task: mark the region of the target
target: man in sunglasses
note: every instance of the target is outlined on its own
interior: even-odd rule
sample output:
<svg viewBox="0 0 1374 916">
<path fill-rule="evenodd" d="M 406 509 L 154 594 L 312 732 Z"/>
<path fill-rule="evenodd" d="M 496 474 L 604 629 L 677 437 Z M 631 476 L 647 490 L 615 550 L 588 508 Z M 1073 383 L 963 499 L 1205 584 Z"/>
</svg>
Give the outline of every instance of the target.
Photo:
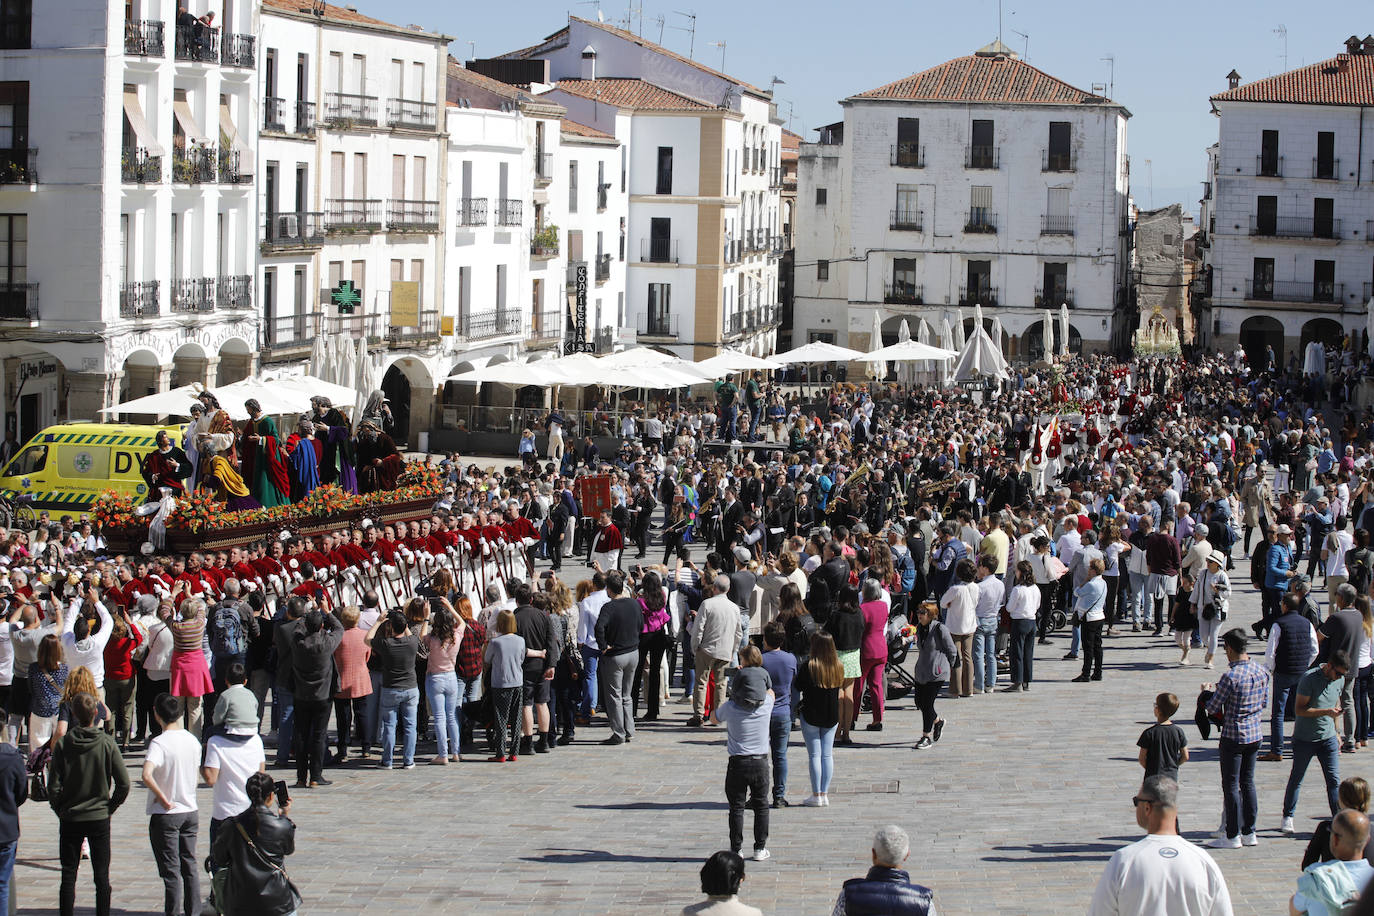
<svg viewBox="0 0 1374 916">
<path fill-rule="evenodd" d="M 1285 791 L 1281 831 L 1290 836 L 1295 830 L 1293 819 L 1302 782 L 1312 759 L 1316 757 L 1320 764 L 1326 787 L 1328 805 L 1333 818 L 1339 809 L 1338 792 L 1340 781 L 1340 745 L 1336 720 L 1342 715 L 1342 691 L 1345 679 L 1351 667 L 1351 658 L 1344 649 L 1335 649 L 1324 664 L 1307 671 L 1298 682 L 1292 745 L 1292 767 Z"/>
<path fill-rule="evenodd" d="M 1137 824 L 1148 832 L 1146 837 L 1115 852 L 1098 882 L 1089 911 L 1089 916 L 1117 916 L 1121 914 L 1164 913 L 1177 916 L 1231 916 L 1232 910 L 1228 889 L 1221 871 L 1210 855 L 1178 834 L 1176 805 L 1179 785 L 1172 778 L 1156 775 L 1145 779 L 1137 795 L 1132 798 Z"/>
</svg>

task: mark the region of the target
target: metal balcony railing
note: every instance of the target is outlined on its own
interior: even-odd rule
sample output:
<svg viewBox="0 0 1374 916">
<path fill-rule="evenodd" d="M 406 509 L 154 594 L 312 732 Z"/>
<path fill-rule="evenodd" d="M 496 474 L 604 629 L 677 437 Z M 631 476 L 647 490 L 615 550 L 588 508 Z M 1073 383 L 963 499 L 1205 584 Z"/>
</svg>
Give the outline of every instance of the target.
<svg viewBox="0 0 1374 916">
<path fill-rule="evenodd" d="M 1263 237 L 1300 238 L 1339 240 L 1341 236 L 1341 221 L 1337 219 L 1316 220 L 1312 218 L 1298 217 L 1262 217 L 1253 214 L 1250 219 L 1250 235 Z"/>
<path fill-rule="evenodd" d="M 251 275 L 230 275 L 217 278 L 217 286 L 216 305 L 220 310 L 247 309 L 252 308 L 252 283 L 253 279 Z"/>
<path fill-rule="evenodd" d="M 1070 215 L 1041 215 L 1041 235 L 1074 235 L 1075 219 Z"/>
<path fill-rule="evenodd" d="M 988 285 L 981 285 L 970 287 L 962 284 L 959 288 L 959 306 L 968 306 L 979 304 L 986 306 L 996 306 L 999 302 L 999 288 Z"/>
<path fill-rule="evenodd" d="M 539 229 L 531 232 L 529 241 L 530 255 L 539 258 L 552 258 L 557 256 L 559 252 L 559 238 L 558 233 L 544 229 Z"/>
<path fill-rule="evenodd" d="M 263 130 L 284 133 L 286 129 L 285 116 L 286 103 L 285 99 L 273 97 L 265 97 L 263 101 Z"/>
<path fill-rule="evenodd" d="M 223 37 L 221 60 L 222 66 L 246 68 L 253 68 L 255 64 L 255 37 L 251 35 L 239 34 L 228 34 Z"/>
<path fill-rule="evenodd" d="M 782 190 L 784 183 L 784 169 L 780 166 L 775 166 L 770 168 L 769 173 L 769 190 Z"/>
<path fill-rule="evenodd" d="M 1066 288 L 1058 288 L 1051 286 L 1047 296 L 1042 287 L 1036 287 L 1035 291 L 1034 304 L 1036 308 L 1057 308 L 1062 305 L 1066 305 L 1071 309 L 1075 307 L 1074 291 Z"/>
<path fill-rule="evenodd" d="M 737 311 L 726 314 L 724 325 L 724 333 L 726 337 L 734 337 L 743 333 L 747 322 L 746 315 L 744 311 Z"/>
<path fill-rule="evenodd" d="M 218 181 L 223 184 L 236 184 L 250 182 L 252 177 L 251 173 L 243 171 L 241 167 L 240 151 L 229 149 L 220 149 L 218 155 Z"/>
<path fill-rule="evenodd" d="M 386 336 L 391 342 L 396 343 L 429 339 L 438 339 L 440 331 L 440 317 L 437 309 L 422 309 L 419 313 L 417 325 L 400 326 L 388 325 Z"/>
<path fill-rule="evenodd" d="M 889 227 L 893 230 L 914 231 L 921 231 L 923 227 L 923 211 L 916 209 L 898 209 L 891 211 Z"/>
<path fill-rule="evenodd" d="M 1071 172 L 1076 171 L 1076 154 L 1071 151 L 1043 149 L 1042 154 L 1042 172 Z"/>
<path fill-rule="evenodd" d="M 596 208 L 598 212 L 603 212 L 607 209 L 608 203 L 608 192 L 610 187 L 610 183 L 603 183 L 598 185 L 596 196 Z"/>
<path fill-rule="evenodd" d="M 22 148 L 0 149 L 0 185 L 11 184 L 34 184 L 38 182 L 37 167 L 38 149 L 34 147 Z"/>
<path fill-rule="evenodd" d="M 1323 180 L 1340 180 L 1340 159 L 1322 159 L 1313 157 L 1312 162 L 1312 178 Z"/>
<path fill-rule="evenodd" d="M 217 148 L 211 144 L 173 148 L 173 171 L 172 178 L 175 183 L 189 184 L 212 183 L 216 181 L 216 169 L 218 162 Z"/>
<path fill-rule="evenodd" d="M 38 283 L 5 282 L 0 284 L 0 319 L 26 321 L 35 321 L 39 319 L 38 298 Z"/>
<path fill-rule="evenodd" d="M 151 156 L 145 148 L 123 149 L 121 164 L 122 182 L 127 183 L 160 183 L 163 175 L 162 167 L 163 161 L 161 156 Z"/>
<path fill-rule="evenodd" d="M 125 53 L 129 55 L 160 58 L 165 56 L 164 25 L 162 21 L 130 21 L 125 23 Z"/>
<path fill-rule="evenodd" d="M 668 314 L 639 313 L 635 315 L 637 336 L 677 338 L 678 334 L 678 315 Z"/>
<path fill-rule="evenodd" d="M 272 248 L 319 247 L 324 241 L 324 214 L 320 212 L 298 212 L 270 215 L 264 224 L 263 245 Z"/>
<path fill-rule="evenodd" d="M 127 282 L 120 286 L 120 316 L 124 318 L 136 318 L 153 317 L 159 315 L 160 281 Z"/>
<path fill-rule="evenodd" d="M 768 254 L 771 259 L 778 259 L 782 257 L 785 252 L 787 246 L 785 236 L 778 234 L 772 236 Z"/>
<path fill-rule="evenodd" d="M 171 309 L 173 313 L 204 312 L 214 311 L 216 299 L 216 277 L 203 277 L 201 278 L 183 278 L 173 280 L 171 288 Z"/>
<path fill-rule="evenodd" d="M 324 120 L 334 127 L 346 127 L 351 125 L 366 126 L 377 126 L 378 101 L 377 97 L 358 94 L 335 92 L 326 92 Z"/>
<path fill-rule="evenodd" d="M 378 199 L 331 199 L 326 201 L 324 215 L 326 230 L 359 231 L 375 231 L 381 229 L 381 217 L 382 201 Z"/>
<path fill-rule="evenodd" d="M 1254 300 L 1306 303 L 1329 303 L 1338 304 L 1343 301 L 1343 284 L 1332 282 L 1276 281 L 1257 282 L 1251 279 L 1246 281 L 1246 298 Z"/>
<path fill-rule="evenodd" d="M 562 340 L 565 322 L 564 313 L 558 309 L 541 312 L 534 312 L 532 316 L 530 338 L 536 340 L 543 341 Z"/>
<path fill-rule="evenodd" d="M 275 316 L 262 322 L 263 343 L 265 348 L 278 350 L 311 346 L 315 338 L 321 333 L 323 315 L 321 311 L 282 316 Z"/>
<path fill-rule="evenodd" d="M 1272 156 L 1261 154 L 1256 157 L 1256 177 L 1283 177 L 1284 156 Z"/>
<path fill-rule="evenodd" d="M 983 170 L 999 168 L 1000 148 L 995 146 L 972 145 L 965 147 L 965 168 L 970 169 L 978 169 Z"/>
<path fill-rule="evenodd" d="M 521 315 L 515 310 L 487 310 L 485 311 L 461 314 L 459 323 L 460 333 L 463 337 L 470 339 L 479 339 L 517 334 L 521 332 Z"/>
<path fill-rule="evenodd" d="M 913 143 L 898 143 L 890 145 L 890 164 L 897 167 L 914 168 L 925 168 L 925 146 Z"/>
<path fill-rule="evenodd" d="M 316 106 L 314 102 L 303 100 L 297 100 L 295 104 L 296 114 L 295 133 L 305 135 L 313 135 L 315 131 L 315 112 Z"/>
<path fill-rule="evenodd" d="M 600 283 L 606 282 L 610 279 L 611 270 L 612 256 L 608 253 L 604 253 L 596 259 L 595 266 L 595 282 Z"/>
<path fill-rule="evenodd" d="M 888 304 L 917 305 L 923 305 L 923 285 L 909 282 L 884 283 L 884 302 Z"/>
<path fill-rule="evenodd" d="M 391 199 L 387 206 L 387 229 L 394 231 L 408 231 L 417 232 L 438 231 L 440 224 L 439 214 L 440 208 L 440 201 L 414 200 L 401 200 Z"/>
<path fill-rule="evenodd" d="M 971 210 L 964 228 L 965 233 L 982 233 L 986 234 L 997 233 L 997 214 L 981 208 Z"/>
<path fill-rule="evenodd" d="M 207 27 L 198 23 L 194 25 L 177 26 L 175 44 L 175 58 L 180 61 L 215 63 L 219 61 L 219 29 Z"/>
<path fill-rule="evenodd" d="M 522 225 L 522 200 L 516 199 L 497 199 L 495 213 L 495 225 L 502 227 L 512 227 Z"/>
<path fill-rule="evenodd" d="M 678 263 L 678 245 L 676 239 L 641 239 L 641 262 L 660 263 Z"/>
<path fill-rule="evenodd" d="M 738 264 L 743 258 L 743 242 L 738 240 L 724 242 L 723 258 L 725 264 Z"/>
<path fill-rule="evenodd" d="M 436 103 L 394 98 L 387 100 L 387 126 L 392 127 L 426 130 L 434 130 L 437 124 L 437 107 Z"/>
<path fill-rule="evenodd" d="M 487 208 L 488 202 L 487 198 L 461 198 L 458 202 L 456 218 L 456 225 L 466 227 L 486 226 L 487 222 Z"/>
</svg>

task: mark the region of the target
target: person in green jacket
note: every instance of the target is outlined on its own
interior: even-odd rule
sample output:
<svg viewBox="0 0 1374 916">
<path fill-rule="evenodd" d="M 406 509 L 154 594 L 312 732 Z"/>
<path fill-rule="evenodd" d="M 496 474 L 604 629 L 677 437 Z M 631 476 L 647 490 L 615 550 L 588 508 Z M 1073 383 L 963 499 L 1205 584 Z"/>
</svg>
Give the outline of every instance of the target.
<svg viewBox="0 0 1374 916">
<path fill-rule="evenodd" d="M 71 704 L 77 727 L 71 729 L 54 745 L 49 774 L 50 805 L 59 817 L 59 843 L 61 874 L 59 905 L 61 916 L 71 916 L 74 911 L 76 882 L 83 840 L 88 841 L 95 882 L 97 916 L 109 916 L 111 903 L 110 866 L 110 817 L 126 799 L 130 790 L 130 781 L 125 764 L 114 738 L 107 732 L 94 726 L 100 703 L 94 695 L 82 693 L 72 697 Z"/>
</svg>

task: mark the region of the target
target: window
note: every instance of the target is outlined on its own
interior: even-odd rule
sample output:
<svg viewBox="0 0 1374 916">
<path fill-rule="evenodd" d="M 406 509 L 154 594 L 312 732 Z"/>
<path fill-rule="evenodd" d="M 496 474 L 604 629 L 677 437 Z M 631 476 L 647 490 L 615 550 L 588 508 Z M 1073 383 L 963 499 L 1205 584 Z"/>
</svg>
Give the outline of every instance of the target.
<svg viewBox="0 0 1374 916">
<path fill-rule="evenodd" d="M 466 318 L 470 312 L 471 302 L 471 266 L 459 266 L 458 299 L 458 314 L 460 318 Z"/>
<path fill-rule="evenodd" d="M 829 260 L 821 259 L 817 261 L 817 281 L 829 281 Z"/>
<path fill-rule="evenodd" d="M 496 297 L 495 295 L 496 309 L 498 316 L 504 314 L 506 306 L 506 289 L 507 265 L 496 265 Z"/>
<path fill-rule="evenodd" d="M 672 194 L 673 147 L 658 147 L 657 158 L 656 194 Z"/>
<path fill-rule="evenodd" d="M 569 190 L 568 213 L 578 213 L 578 164 L 576 160 L 569 163 Z"/>
<path fill-rule="evenodd" d="M 992 304 L 991 275 L 991 262 L 986 260 L 969 260 L 966 265 L 966 276 L 967 280 L 965 301 L 987 305 Z"/>
<path fill-rule="evenodd" d="M 625 193 L 627 189 L 627 152 L 626 147 L 620 146 L 620 192 Z"/>
<path fill-rule="evenodd" d="M 920 222 L 918 205 L 918 186 L 898 184 L 896 194 L 896 208 L 892 224 L 893 228 L 913 228 L 920 229 Z"/>
<path fill-rule="evenodd" d="M 263 270 L 262 287 L 263 326 L 269 345 L 272 341 L 272 335 L 275 329 L 276 300 L 277 274 L 276 268 L 267 268 Z"/>
<path fill-rule="evenodd" d="M 1277 224 L 1277 197 L 1272 195 L 1259 195 L 1256 201 L 1255 234 L 1263 236 L 1272 236 L 1276 234 Z"/>
<path fill-rule="evenodd" d="M 1333 302 L 1337 301 L 1335 290 L 1335 260 L 1313 260 L 1313 293 L 1312 298 L 1314 302 Z"/>
<path fill-rule="evenodd" d="M 32 0 L 0 0 L 0 49 L 26 49 L 31 47 L 31 36 Z"/>
<path fill-rule="evenodd" d="M 656 333 L 665 333 L 669 322 L 671 285 L 667 283 L 649 283 L 648 289 L 647 305 L 648 309 L 649 329 L 648 333 L 653 334 L 656 328 L 663 328 Z"/>
<path fill-rule="evenodd" d="M 994 122 L 990 120 L 973 120 L 971 130 L 971 141 L 969 151 L 968 167 L 975 169 L 987 169 L 996 167 L 996 151 L 994 145 Z"/>
<path fill-rule="evenodd" d="M 904 303 L 917 303 L 919 293 L 916 283 L 916 260 L 911 258 L 898 258 L 893 260 L 892 283 L 889 299 L 893 301 Z"/>
<path fill-rule="evenodd" d="M 22 214 L 0 214 L 0 317 L 13 318 L 28 318 L 25 292 L 27 259 L 27 216 Z"/>
<path fill-rule="evenodd" d="M 817 188 L 816 190 L 815 203 L 817 207 L 825 207 L 827 204 L 827 188 Z"/>
<path fill-rule="evenodd" d="M 1251 298 L 1259 300 L 1269 300 L 1273 298 L 1274 290 L 1274 258 L 1254 258 L 1252 272 L 1252 283 Z"/>
<path fill-rule="evenodd" d="M 992 186 L 971 186 L 970 191 L 970 210 L 967 231 L 984 232 L 991 231 L 994 224 L 991 210 L 992 196 Z"/>
<path fill-rule="evenodd" d="M 24 150 L 28 146 L 29 96 L 29 84 L 25 82 L 0 82 L 0 150 Z M 12 167 L 24 168 L 27 162 L 15 162 Z"/>
<path fill-rule="evenodd" d="M 1333 216 L 1334 198 L 1314 198 L 1313 203 L 1313 238 L 1333 239 L 1337 237 Z"/>
<path fill-rule="evenodd" d="M 897 118 L 897 142 L 895 151 L 894 164 L 906 167 L 920 167 L 923 163 L 920 154 L 919 135 L 919 118 Z"/>
<path fill-rule="evenodd" d="M 1062 304 L 1067 304 L 1067 272 L 1068 264 L 1064 262 L 1046 262 L 1042 269 L 1042 287 L 1036 302 L 1037 307 L 1050 308 L 1056 308 Z"/>
<path fill-rule="evenodd" d="M 1072 170 L 1071 155 L 1071 122 L 1049 122 L 1046 165 L 1046 171 L 1068 171 Z"/>
<path fill-rule="evenodd" d="M 831 331 L 820 331 L 808 330 L 808 343 L 824 343 L 835 344 L 835 332 Z"/>
<path fill-rule="evenodd" d="M 1322 131 L 1317 133 L 1317 152 L 1313 177 L 1319 179 L 1337 179 L 1336 162 L 1334 158 L 1334 132 Z"/>
<path fill-rule="evenodd" d="M 671 236 L 671 218 L 655 217 L 651 219 L 650 228 L 649 250 L 647 260 L 651 262 L 664 263 L 675 261 Z"/>
<path fill-rule="evenodd" d="M 1282 163 L 1279 153 L 1279 131 L 1275 130 L 1262 130 L 1261 149 L 1258 166 L 1258 172 L 1259 176 L 1277 177 L 1282 175 Z"/>
</svg>

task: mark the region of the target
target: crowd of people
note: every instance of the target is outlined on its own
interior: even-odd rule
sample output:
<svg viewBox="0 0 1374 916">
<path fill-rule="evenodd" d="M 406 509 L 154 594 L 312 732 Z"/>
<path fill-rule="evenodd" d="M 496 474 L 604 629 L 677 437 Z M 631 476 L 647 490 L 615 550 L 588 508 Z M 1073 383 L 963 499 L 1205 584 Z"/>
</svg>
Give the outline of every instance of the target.
<svg viewBox="0 0 1374 916">
<path fill-rule="evenodd" d="M 702 888 L 738 888 L 746 813 L 753 812 L 752 859 L 768 860 L 769 810 L 788 807 L 790 736 L 799 728 L 808 764 L 803 807 L 826 807 L 840 749 L 884 729 L 887 704 L 910 693 L 923 721 L 913 747 L 927 753 L 959 730 L 948 711 L 992 692 L 1025 693 L 1035 685 L 1035 657 L 1061 631 L 1087 685 L 1111 675 L 1111 638 L 1176 639 L 1180 664 L 1226 669 L 1199 697 L 1199 728 L 1219 727 L 1224 820 L 1213 845 L 1238 848 L 1256 842 L 1255 762 L 1292 759 L 1282 827 L 1289 833 L 1305 771 L 1316 757 L 1342 843 L 1359 831 L 1341 793 L 1340 756 L 1367 746 L 1374 705 L 1370 599 L 1374 521 L 1374 414 L 1323 410 L 1319 386 L 1251 367 L 1239 356 L 1123 363 L 1093 356 L 1018 374 L 993 393 L 839 383 L 810 399 L 756 377 L 717 388 L 715 405 L 646 405 L 622 418 L 618 448 L 603 455 L 593 436 L 573 447 L 569 419 L 553 410 L 546 424 L 547 463 L 523 436 L 518 464 L 482 468 L 452 454 L 437 463 L 447 487 L 429 517 L 175 556 L 112 556 L 83 519 L 45 517 L 35 532 L 8 532 L 0 546 L 0 692 L 5 736 L 61 819 L 62 912 L 70 912 L 84 842 L 102 910 L 109 909 L 109 819 L 130 790 L 122 755 L 142 750 L 152 849 L 172 913 L 198 902 L 196 779 L 214 787 L 210 842 L 216 905 L 240 913 L 245 882 L 272 876 L 275 912 L 290 913 L 300 901 L 281 864 L 293 847 L 288 791 L 327 790 L 340 767 L 412 768 L 431 743 L 430 766 L 551 754 L 594 726 L 600 745 L 630 745 L 678 690 L 692 729 L 722 726 L 727 746 L 728 850 Z M 238 431 L 208 393 L 180 446 L 160 441 L 154 488 L 200 487 L 269 506 L 321 481 L 383 486 L 401 461 L 384 432 L 384 401 L 370 406 L 356 438 L 346 417 L 323 401 L 285 443 L 255 404 Z M 1146 776 L 1136 817 L 1165 835 L 1187 749 L 1176 697 L 1162 695 L 1139 750 Z M 1234 577 L 1245 566 L 1265 605 L 1253 635 L 1228 624 Z M 874 868 L 898 869 L 906 846 L 880 832 Z M 608 479 L 605 501 L 591 507 L 579 478 Z M 0 788 L 0 888 L 8 885 L 5 840 L 5 790 Z M 1094 912 L 1128 912 L 1120 894 L 1099 890 Z M 264 777 L 269 750 L 295 783 Z M 591 571 L 564 579 L 563 561 L 584 557 Z M 928 890 L 907 900 L 916 912 L 934 911 Z M 1265 712 L 1270 720 L 1269 754 L 1259 756 Z M 1312 589 L 1323 574 L 1327 607 Z"/>
</svg>

